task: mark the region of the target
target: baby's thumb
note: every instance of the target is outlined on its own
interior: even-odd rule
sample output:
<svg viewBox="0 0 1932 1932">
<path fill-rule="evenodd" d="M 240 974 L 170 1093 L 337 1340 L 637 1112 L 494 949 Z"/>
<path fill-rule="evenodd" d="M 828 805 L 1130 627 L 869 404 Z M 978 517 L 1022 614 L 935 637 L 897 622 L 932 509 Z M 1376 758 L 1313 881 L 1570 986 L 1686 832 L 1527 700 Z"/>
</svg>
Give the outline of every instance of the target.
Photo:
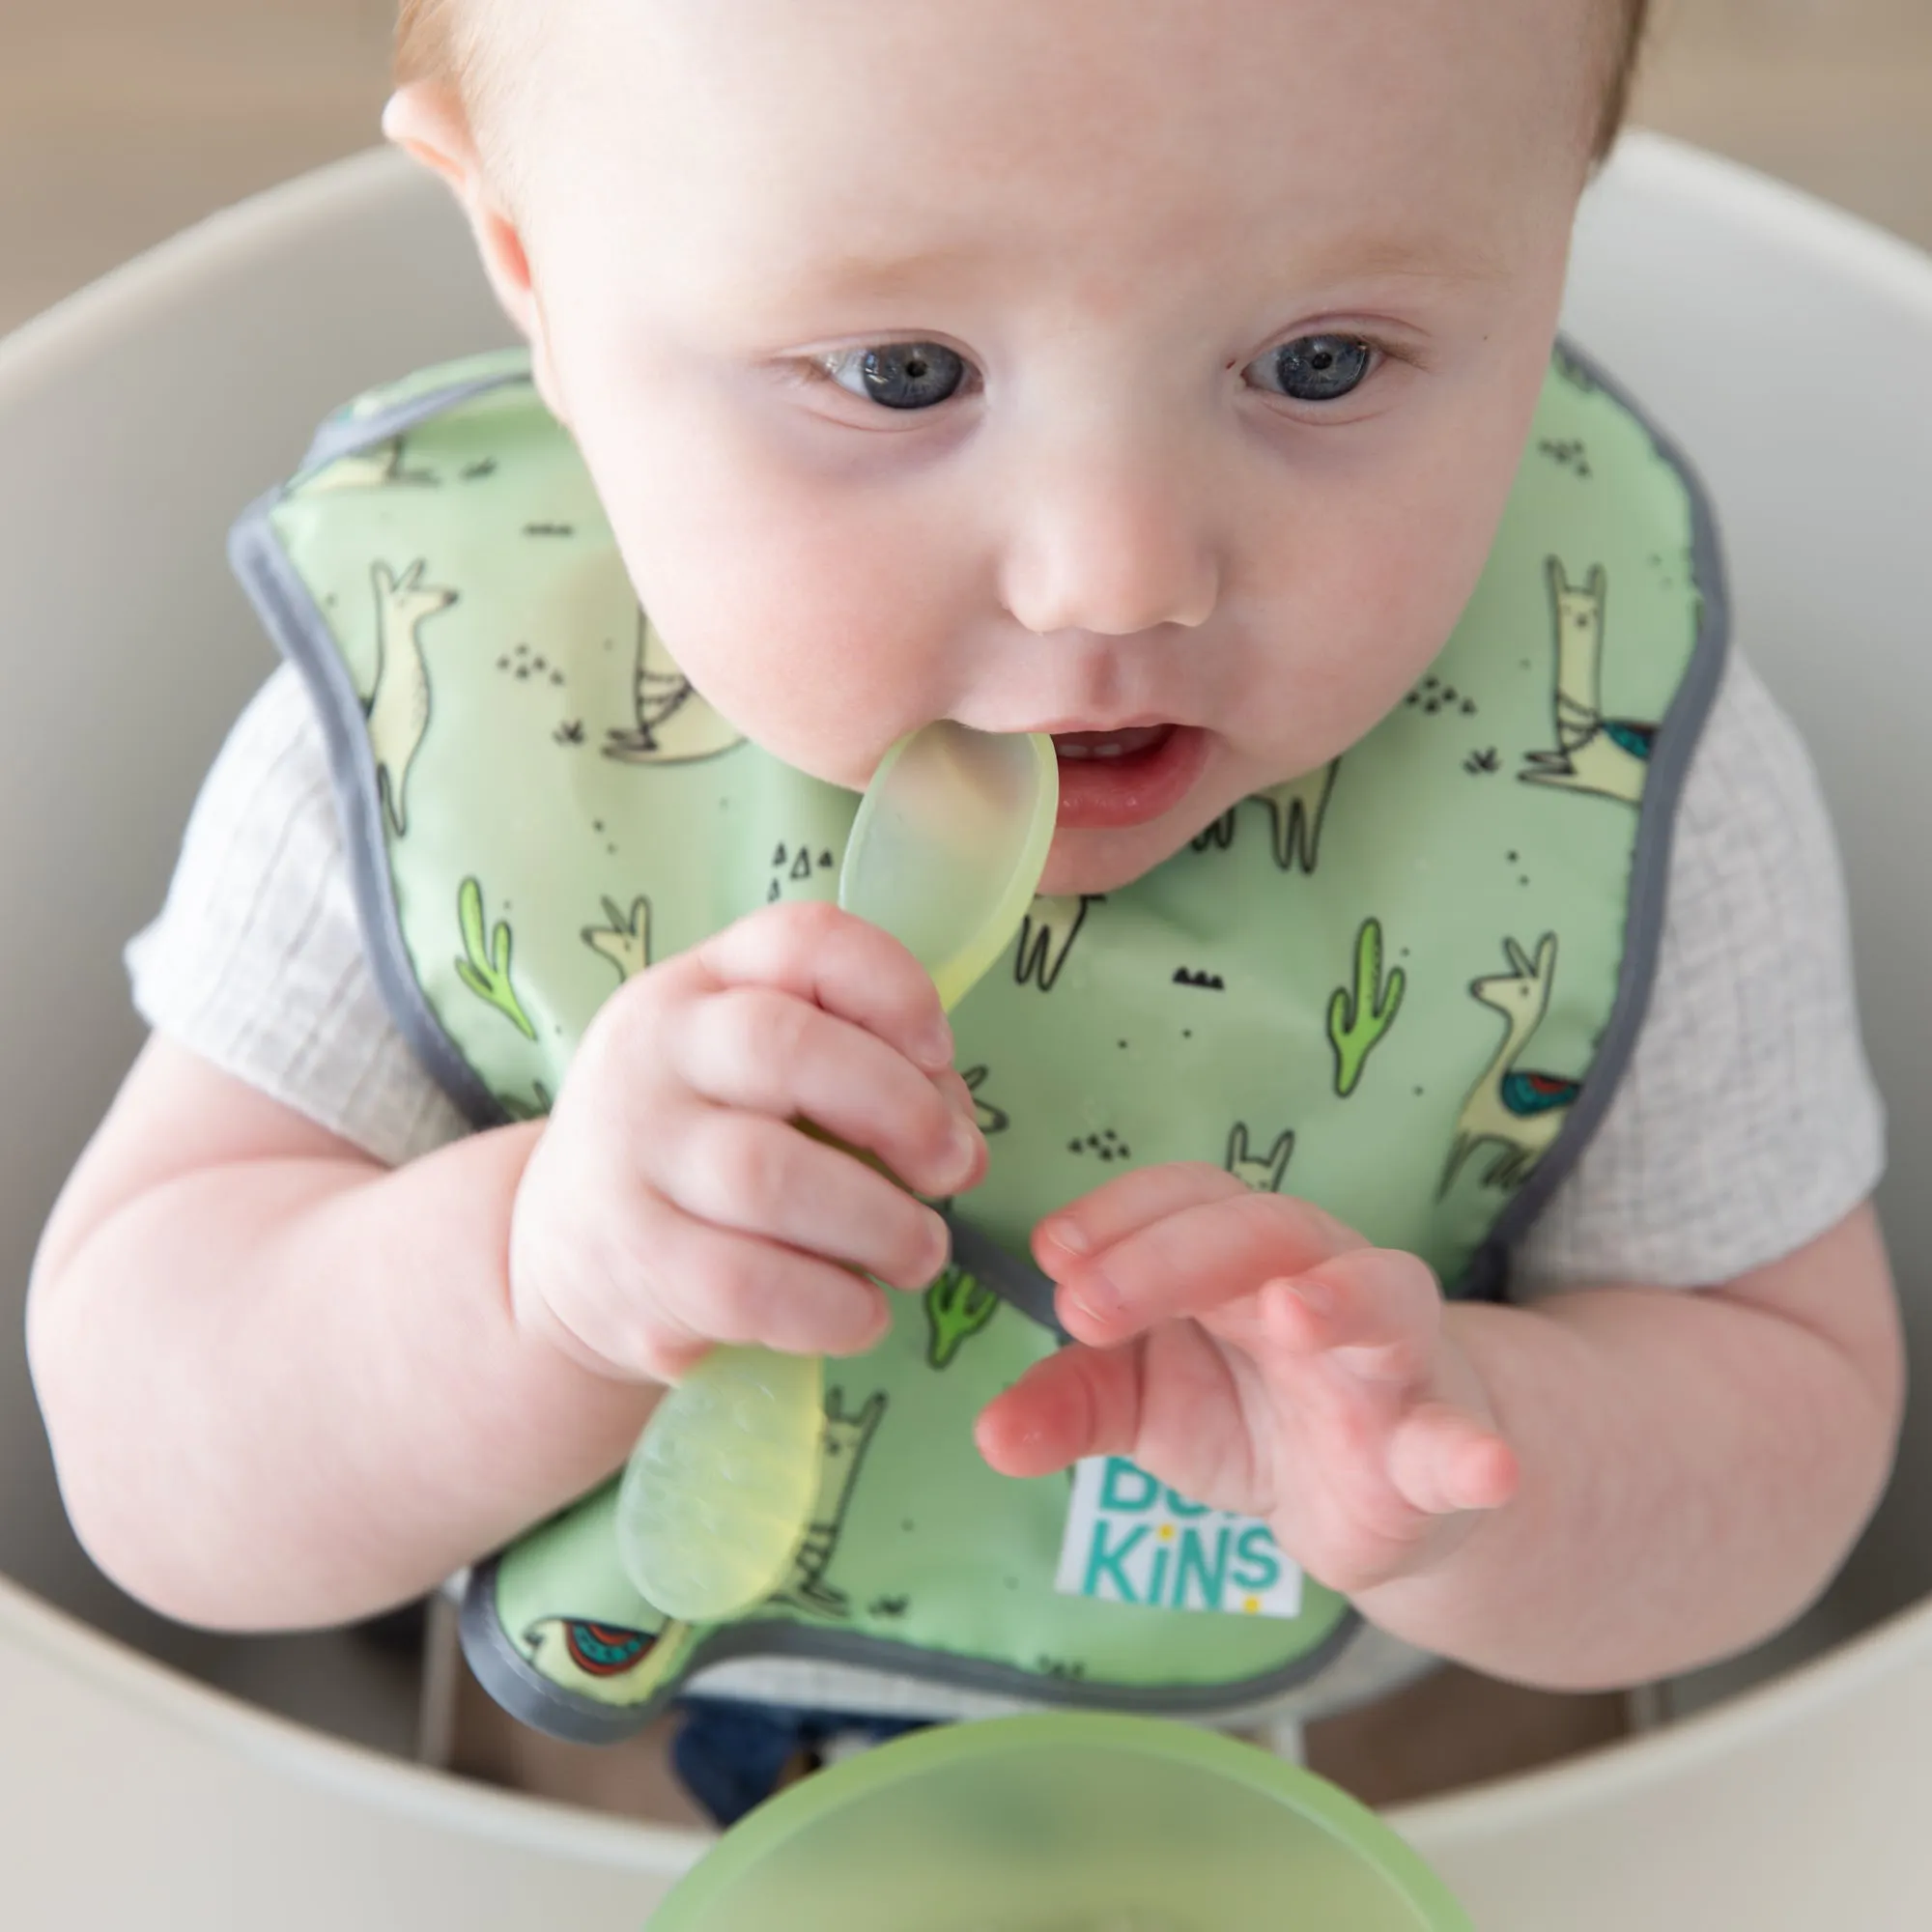
<svg viewBox="0 0 1932 1932">
<path fill-rule="evenodd" d="M 1513 1450 L 1493 1430 L 1460 1410 L 1442 1404 L 1419 1405 L 1405 1417 L 1391 1439 L 1387 1464 L 1390 1482 L 1412 1508 L 1435 1516 L 1499 1508 L 1512 1499 L 1519 1486 L 1520 1468 Z"/>
</svg>

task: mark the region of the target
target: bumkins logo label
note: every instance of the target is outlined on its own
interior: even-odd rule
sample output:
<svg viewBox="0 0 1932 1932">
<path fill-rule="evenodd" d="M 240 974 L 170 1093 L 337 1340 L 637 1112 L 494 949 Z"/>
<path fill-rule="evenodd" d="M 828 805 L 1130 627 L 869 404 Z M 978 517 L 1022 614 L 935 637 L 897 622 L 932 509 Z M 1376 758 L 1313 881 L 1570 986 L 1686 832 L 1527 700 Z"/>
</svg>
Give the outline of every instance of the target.
<svg viewBox="0 0 1932 1932">
<path fill-rule="evenodd" d="M 1265 1522 L 1193 1504 L 1123 1458 L 1089 1459 L 1076 1466 L 1070 1509 L 1056 1581 L 1059 1593 L 1142 1606 L 1293 1618 L 1301 1613 L 1302 1573 L 1281 1550 Z"/>
</svg>

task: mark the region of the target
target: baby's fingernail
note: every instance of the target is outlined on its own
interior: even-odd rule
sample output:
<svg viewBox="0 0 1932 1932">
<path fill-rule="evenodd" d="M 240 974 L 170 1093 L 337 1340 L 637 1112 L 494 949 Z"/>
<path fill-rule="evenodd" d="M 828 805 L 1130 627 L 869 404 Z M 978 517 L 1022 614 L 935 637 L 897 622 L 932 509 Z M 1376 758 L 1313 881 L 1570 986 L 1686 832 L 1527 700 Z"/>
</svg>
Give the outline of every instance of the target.
<svg viewBox="0 0 1932 1932">
<path fill-rule="evenodd" d="M 942 1015 L 934 1020 L 918 1035 L 916 1049 L 920 1065 L 928 1070 L 937 1071 L 951 1066 L 954 1053 L 954 1038 L 950 1025 Z"/>
<path fill-rule="evenodd" d="M 952 1247 L 951 1232 L 945 1221 L 936 1213 L 929 1215 L 928 1232 L 928 1262 L 924 1266 L 923 1280 L 927 1285 L 939 1276 L 951 1259 Z"/>
<path fill-rule="evenodd" d="M 980 1150 L 980 1137 L 976 1124 L 963 1118 L 955 1117 L 949 1130 L 949 1160 L 947 1171 L 952 1178 L 949 1185 L 962 1185 L 977 1167 Z"/>
<path fill-rule="evenodd" d="M 1071 1255 L 1084 1255 L 1090 1253 L 1093 1245 L 1084 1229 L 1076 1221 L 1070 1220 L 1048 1220 L 1041 1229 L 1043 1236 Z"/>
<path fill-rule="evenodd" d="M 1125 1301 L 1116 1286 L 1097 1270 L 1087 1275 L 1076 1289 L 1067 1291 L 1068 1302 L 1073 1311 L 1094 1323 L 1105 1325 L 1117 1319 Z"/>
<path fill-rule="evenodd" d="M 1304 1278 L 1285 1284 L 1289 1292 L 1317 1319 L 1332 1314 L 1335 1303 L 1333 1292 L 1319 1280 Z"/>
</svg>

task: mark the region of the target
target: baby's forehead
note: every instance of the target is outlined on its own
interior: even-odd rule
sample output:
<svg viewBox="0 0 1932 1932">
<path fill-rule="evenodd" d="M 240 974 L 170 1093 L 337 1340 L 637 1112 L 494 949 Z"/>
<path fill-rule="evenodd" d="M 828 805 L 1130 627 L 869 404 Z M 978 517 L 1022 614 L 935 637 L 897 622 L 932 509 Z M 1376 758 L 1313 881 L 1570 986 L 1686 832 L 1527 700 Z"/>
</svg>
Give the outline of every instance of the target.
<svg viewBox="0 0 1932 1932">
<path fill-rule="evenodd" d="M 938 203 L 978 177 L 1032 178 L 1071 204 L 1092 187 L 1090 162 L 1144 156 L 1162 162 L 1178 192 L 1197 187 L 1205 167 L 1246 172 L 1310 163 L 1312 192 L 1335 192 L 1323 156 L 1352 167 L 1424 149 L 1445 168 L 1544 148 L 1586 149 L 1605 65 L 1601 23 L 1633 0 L 1487 0 L 1456 8 L 1432 0 L 579 0 L 564 10 L 527 0 L 460 0 L 474 12 L 479 66 L 494 77 L 504 136 L 526 158 L 621 148 L 665 175 L 696 177 L 721 166 L 778 190 L 787 170 L 936 170 L 922 191 Z"/>
</svg>

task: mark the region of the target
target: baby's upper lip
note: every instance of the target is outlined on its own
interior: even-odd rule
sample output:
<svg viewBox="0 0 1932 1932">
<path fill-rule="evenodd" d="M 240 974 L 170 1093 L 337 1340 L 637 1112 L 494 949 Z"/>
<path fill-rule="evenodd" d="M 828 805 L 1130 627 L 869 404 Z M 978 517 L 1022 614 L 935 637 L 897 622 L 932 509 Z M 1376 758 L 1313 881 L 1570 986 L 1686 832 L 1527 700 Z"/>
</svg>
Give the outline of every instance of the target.
<svg viewBox="0 0 1932 1932">
<path fill-rule="evenodd" d="M 1098 733 L 1119 732 L 1165 725 L 1181 726 L 1184 722 L 1169 714 L 1153 713 L 1137 713 L 1114 718 L 1097 716 L 1065 717 L 1037 723 L 1025 723 L 1005 726 L 980 726 L 985 729 L 1006 729 L 1014 733 L 1059 735 L 1072 733 Z"/>
</svg>

